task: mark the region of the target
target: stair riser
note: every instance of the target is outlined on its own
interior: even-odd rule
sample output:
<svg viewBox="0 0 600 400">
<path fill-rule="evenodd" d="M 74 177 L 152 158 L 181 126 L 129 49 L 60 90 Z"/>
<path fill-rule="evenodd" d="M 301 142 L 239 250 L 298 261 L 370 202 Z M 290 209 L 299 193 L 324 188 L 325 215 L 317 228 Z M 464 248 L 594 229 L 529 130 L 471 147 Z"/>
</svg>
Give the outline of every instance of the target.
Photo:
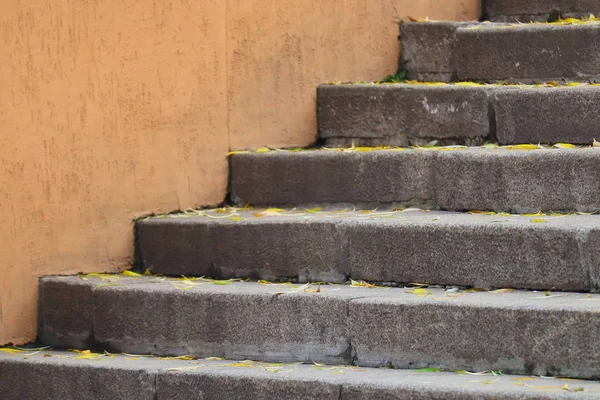
<svg viewBox="0 0 600 400">
<path fill-rule="evenodd" d="M 567 302 L 544 296 L 543 292 L 510 294 L 468 293 L 463 297 L 449 298 L 439 291 L 432 292 L 431 299 L 407 293 L 402 289 L 335 288 L 324 286 L 320 292 L 275 294 L 276 288 L 254 285 L 254 291 L 247 291 L 242 284 L 224 289 L 208 286 L 185 292 L 164 283 L 95 288 L 93 292 L 94 313 L 90 333 L 100 348 L 115 352 L 226 357 L 232 359 L 298 362 L 355 363 L 360 366 L 393 366 L 405 368 L 440 367 L 451 370 L 500 370 L 509 373 L 595 378 L 600 377 L 600 349 L 595 345 L 600 326 L 600 311 L 582 295 L 570 295 Z M 78 318 L 72 304 L 48 304 L 44 295 L 48 290 L 65 290 L 65 286 L 53 288 L 52 279 L 44 279 L 40 304 L 42 316 L 41 337 L 47 328 L 57 332 L 66 319 Z M 52 320 L 44 316 L 45 308 L 63 309 L 62 316 L 55 313 Z M 71 279 L 70 285 L 88 285 Z M 73 344 L 65 339 L 62 345 L 70 348 Z"/>
<path fill-rule="evenodd" d="M 443 23 L 432 22 L 420 23 L 406 22 L 402 24 L 419 24 L 423 27 L 415 26 L 400 30 L 406 32 L 402 39 L 403 51 L 409 53 L 401 59 L 411 58 L 409 63 L 404 62 L 401 66 L 410 70 L 408 75 L 418 78 L 428 78 L 424 73 L 442 80 L 497 82 L 504 81 L 522 83 L 557 81 L 571 81 L 596 82 L 600 80 L 600 66 L 597 61 L 597 51 L 600 40 L 600 24 L 591 24 L 562 26 L 550 25 L 524 25 L 507 27 L 503 24 L 491 25 L 472 25 L 465 27 Z M 444 52 L 454 52 L 445 56 L 443 60 L 450 60 L 450 66 L 440 64 L 440 70 L 431 71 L 431 55 L 424 53 L 444 42 L 444 37 L 449 36 L 451 45 Z M 446 29 L 437 31 L 429 24 L 440 24 Z M 456 33 L 451 37 L 448 31 L 454 28 Z M 417 40 L 422 33 L 427 41 Z"/>
<path fill-rule="evenodd" d="M 592 86 L 553 88 L 486 86 L 479 87 L 449 86 L 430 87 L 421 85 L 359 85 L 345 86 L 323 85 L 318 88 L 319 108 L 319 134 L 328 146 L 375 145 L 389 145 L 396 146 L 423 145 L 434 140 L 442 144 L 482 144 L 487 141 L 504 145 L 524 143 L 560 143 L 591 144 L 599 134 L 597 128 L 600 124 L 600 114 L 596 112 L 595 105 L 600 103 L 600 87 Z"/>
<path fill-rule="evenodd" d="M 571 393 L 559 388 L 564 384 L 532 377 L 512 376 L 488 376 L 476 377 L 451 373 L 426 374 L 417 372 L 385 369 L 343 368 L 331 366 L 297 365 L 268 366 L 254 363 L 234 364 L 230 361 L 189 361 L 149 359 L 117 356 L 111 359 L 93 360 L 72 360 L 72 353 L 50 352 L 50 358 L 45 359 L 37 355 L 24 360 L 20 357 L 4 358 L 0 355 L 0 392 L 3 400 L 78 400 L 82 399 L 107 400 L 225 399 L 230 400 L 371 400 L 375 399 L 414 400 L 446 399 L 451 400 L 481 399 L 488 400 L 518 400 L 595 399 L 599 384 L 580 381 L 576 384 L 582 391 Z M 557 388 L 553 390 L 534 388 L 541 385 Z M 573 388 L 576 383 L 568 382 Z M 487 381 L 494 384 L 482 384 Z"/>
<path fill-rule="evenodd" d="M 252 277 L 272 281 L 324 282 L 343 283 L 349 278 L 374 282 L 423 283 L 492 288 L 556 289 L 574 291 L 596 291 L 600 283 L 600 257 L 596 257 L 600 229 L 581 225 L 573 219 L 573 225 L 549 226 L 545 224 L 532 224 L 529 218 L 521 218 L 517 225 L 509 221 L 515 217 L 497 219 L 480 217 L 481 221 L 440 221 L 436 214 L 413 222 L 404 219 L 352 221 L 337 219 L 313 218 L 309 221 L 288 220 L 271 222 L 267 219 L 234 223 L 217 223 L 206 218 L 170 219 L 153 220 L 137 223 L 139 247 L 144 269 L 172 276 L 207 276 L 220 279 Z"/>
<path fill-rule="evenodd" d="M 548 21 L 550 16 L 556 16 L 557 13 L 563 18 L 587 18 L 591 14 L 596 14 L 600 13 L 600 6 L 596 0 L 530 0 L 526 1 L 520 0 L 483 0 L 484 15 L 492 21 L 503 22 L 524 22 L 537 21 L 544 22 Z"/>
<path fill-rule="evenodd" d="M 237 204 L 300 206 L 314 204 L 339 203 L 365 204 L 394 203 L 446 210 L 488 210 L 521 213 L 541 211 L 570 211 L 593 212 L 600 209 L 600 151 L 588 149 L 584 150 L 546 150 L 524 151 L 492 150 L 428 151 L 377 151 L 352 153 L 321 151 L 294 153 L 240 154 L 232 158 L 231 182 L 232 200 Z"/>
</svg>

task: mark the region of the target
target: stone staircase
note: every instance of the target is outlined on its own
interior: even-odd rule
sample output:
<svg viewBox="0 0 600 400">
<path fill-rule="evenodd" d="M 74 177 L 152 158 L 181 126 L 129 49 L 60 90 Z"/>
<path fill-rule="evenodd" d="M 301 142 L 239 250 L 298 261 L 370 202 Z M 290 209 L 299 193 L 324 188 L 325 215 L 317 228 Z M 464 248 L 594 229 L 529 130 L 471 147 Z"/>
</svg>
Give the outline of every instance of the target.
<svg viewBox="0 0 600 400">
<path fill-rule="evenodd" d="M 600 149 L 595 139 L 600 137 L 600 85 L 600 23 L 557 19 L 556 23 L 522 23 L 564 17 L 588 17 L 600 8 L 599 2 L 486 0 L 485 15 L 495 23 L 409 22 L 401 24 L 402 60 L 408 79 L 420 82 L 321 85 L 318 89 L 319 132 L 325 148 L 231 152 L 230 207 L 208 210 L 193 210 L 140 220 L 135 225 L 140 269 L 136 272 L 41 278 L 38 341 L 53 348 L 5 348 L 0 350 L 0 399 L 474 399 L 600 399 L 600 298 L 600 214 Z"/>
</svg>

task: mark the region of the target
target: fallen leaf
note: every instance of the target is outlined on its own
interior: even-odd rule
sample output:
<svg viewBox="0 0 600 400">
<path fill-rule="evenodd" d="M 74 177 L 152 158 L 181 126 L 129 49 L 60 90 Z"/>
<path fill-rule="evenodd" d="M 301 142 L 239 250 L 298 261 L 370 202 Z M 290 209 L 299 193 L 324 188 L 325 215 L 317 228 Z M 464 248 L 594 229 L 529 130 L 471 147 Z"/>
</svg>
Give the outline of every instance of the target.
<svg viewBox="0 0 600 400">
<path fill-rule="evenodd" d="M 531 219 L 530 222 L 533 223 L 543 223 L 548 221 L 542 218 L 537 218 L 535 219 Z"/>
<path fill-rule="evenodd" d="M 505 288 L 501 289 L 493 290 L 492 293 L 513 293 L 514 291 L 514 289 L 510 288 Z"/>
<path fill-rule="evenodd" d="M 437 368 L 421 368 L 414 371 L 419 372 L 426 372 L 430 373 L 441 372 L 441 370 Z"/>
<path fill-rule="evenodd" d="M 508 149 L 511 150 L 536 150 L 542 148 L 538 145 L 530 144 L 518 144 L 516 145 L 508 146 Z"/>
<path fill-rule="evenodd" d="M 132 277 L 142 277 L 142 275 L 140 274 L 130 270 L 125 270 L 127 271 L 123 271 L 122 274 L 123 276 Z"/>
</svg>

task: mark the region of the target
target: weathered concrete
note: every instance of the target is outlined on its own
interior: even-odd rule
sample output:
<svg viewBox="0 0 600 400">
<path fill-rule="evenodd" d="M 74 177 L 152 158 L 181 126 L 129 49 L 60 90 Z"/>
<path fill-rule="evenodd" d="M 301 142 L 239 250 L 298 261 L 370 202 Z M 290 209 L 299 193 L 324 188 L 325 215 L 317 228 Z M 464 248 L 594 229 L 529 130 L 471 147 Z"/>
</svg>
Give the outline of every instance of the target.
<svg viewBox="0 0 600 400">
<path fill-rule="evenodd" d="M 402 43 L 400 67 L 407 72 L 408 79 L 422 81 L 434 81 L 449 82 L 455 80 L 456 76 L 455 63 L 456 29 L 473 25 L 473 22 L 438 21 L 434 22 L 415 22 L 403 21 L 400 25 L 400 39 Z"/>
<path fill-rule="evenodd" d="M 436 206 L 441 209 L 454 210 L 489 210 L 522 213 L 543 210 L 592 212 L 600 209 L 600 152 L 595 149 L 576 150 L 492 151 L 479 150 L 450 152 L 439 152 L 436 161 L 436 176 L 435 180 Z"/>
<path fill-rule="evenodd" d="M 494 82 L 499 81 L 520 82 L 524 83 L 554 81 L 600 81 L 600 66 L 597 49 L 600 45 L 600 23 L 561 26 L 537 24 L 533 25 L 524 24 L 507 27 L 490 24 L 482 24 L 475 27 L 459 28 L 456 32 L 456 67 L 458 80 Z"/>
<path fill-rule="evenodd" d="M 93 343 L 93 335 L 92 337 L 94 308 L 92 292 L 95 285 L 82 280 L 79 285 L 74 286 L 61 279 L 42 278 L 39 290 L 38 313 L 38 338 L 44 343 L 54 346 L 60 346 L 67 342 L 73 348 L 89 348 Z"/>
<path fill-rule="evenodd" d="M 483 0 L 483 6 L 484 16 L 488 18 L 492 21 L 505 22 L 514 22 L 547 21 L 550 19 L 554 19 L 559 16 L 563 18 L 573 17 L 578 18 L 587 17 L 591 14 L 595 14 L 600 13 L 600 4 L 595 0 L 529 0 L 525 1 L 521 0 Z"/>
<path fill-rule="evenodd" d="M 438 289 L 430 289 L 425 297 L 406 289 L 370 289 L 363 287 L 327 285 L 294 288 L 287 285 L 262 285 L 257 283 L 203 284 L 182 291 L 183 282 L 156 278 L 122 278 L 116 286 L 96 287 L 93 297 L 95 311 L 93 333 L 97 346 L 115 352 L 227 357 L 233 359 L 251 359 L 267 361 L 349 363 L 354 360 L 361 366 L 384 366 L 390 363 L 401 368 L 441 367 L 445 369 L 502 370 L 506 372 L 593 378 L 600 376 L 600 351 L 595 344 L 600 327 L 599 295 L 580 293 L 546 295 L 542 292 L 488 293 L 448 293 Z M 55 281 L 61 279 L 76 288 L 82 284 L 80 278 L 49 278 Z M 63 318 L 78 318 L 77 312 Z M 53 304 L 46 307 L 60 307 L 64 304 Z"/>
<path fill-rule="evenodd" d="M 488 116 L 488 92 L 482 87 L 409 85 L 392 84 L 390 85 L 321 85 L 318 90 L 319 118 L 319 132 L 321 138 L 386 138 L 392 143 L 402 145 L 412 144 L 419 139 L 433 140 L 438 139 L 479 140 L 483 142 L 490 134 L 490 124 Z"/>
<path fill-rule="evenodd" d="M 319 122 L 321 138 L 330 146 L 368 145 L 373 146 L 389 145 L 393 146 L 424 145 L 434 140 L 441 144 L 456 144 L 477 145 L 489 140 L 503 144 L 534 143 L 560 143 L 591 144 L 595 138 L 600 137 L 597 128 L 600 124 L 600 117 L 594 106 L 600 102 L 600 87 L 591 85 L 551 87 L 485 85 L 481 86 L 467 86 L 457 85 L 435 86 L 412 84 L 372 85 L 322 85 L 319 89 Z"/>
<path fill-rule="evenodd" d="M 303 400 L 307 399 L 342 400 L 369 400 L 373 399 L 394 400 L 430 400 L 437 399 L 464 400 L 469 399 L 504 400 L 597 399 L 600 383 L 589 381 L 562 381 L 523 376 L 481 376 L 461 375 L 451 372 L 428 373 L 405 370 L 287 364 L 276 365 L 251 362 L 196 360 L 163 360 L 151 357 L 134 360 L 129 357 L 118 355 L 97 360 L 73 359 L 74 353 L 46 351 L 26 359 L 0 353 L 0 394 L 3 400 L 21 400 L 25 398 L 34 400 L 125 399 L 187 400 L 224 398 L 234 400 L 254 399 L 259 400 Z M 566 384 L 570 390 L 579 390 L 573 393 L 561 388 Z"/>
<path fill-rule="evenodd" d="M 445 369 L 488 370 L 498 370 L 510 373 L 596 378 L 600 377 L 600 350 L 596 344 L 600 330 L 600 309 L 595 301 L 584 294 L 556 294 L 548 296 L 543 292 L 485 293 L 470 293 L 460 297 L 448 298 L 434 290 L 430 296 L 422 297 L 400 293 L 391 293 L 385 298 L 354 300 L 350 305 L 352 347 L 359 366 L 380 366 L 393 365 L 399 368 L 441 367 Z"/>
<path fill-rule="evenodd" d="M 78 355 L 74 353 L 51 351 L 44 351 L 34 355 L 26 356 L 0 353 L 0 399 L 5 400 L 78 400 L 84 399 L 97 400 L 156 400 L 155 375 L 160 365 L 156 362 L 149 362 L 145 360 L 128 361 L 123 357 L 118 356 L 114 359 L 91 360 L 73 359 Z"/>
<path fill-rule="evenodd" d="M 594 212 L 600 208 L 600 153 L 597 149 L 539 150 L 530 151 L 476 148 L 456 151 L 392 150 L 361 152 L 315 151 L 294 153 L 280 152 L 234 155 L 232 162 L 232 194 L 236 204 L 277 205 L 303 205 L 317 203 L 414 203 L 445 210 L 489 210 L 522 213 L 542 210 Z"/>
<path fill-rule="evenodd" d="M 148 254 L 141 248 L 141 255 L 154 272 L 177 276 L 178 264 L 193 266 L 187 272 L 188 276 L 206 276 L 220 278 L 252 276 L 273 281 L 290 280 L 303 282 L 320 281 L 343 283 L 349 278 L 369 281 L 406 283 L 413 282 L 493 288 L 503 287 L 581 291 L 597 290 L 597 285 L 590 286 L 590 274 L 600 274 L 600 257 L 590 257 L 592 236 L 600 222 L 600 216 L 575 215 L 555 217 L 543 217 L 544 223 L 532 223 L 533 216 L 472 215 L 444 212 L 388 212 L 384 210 L 368 213 L 357 211 L 335 209 L 317 212 L 300 209 L 258 218 L 264 210 L 237 210 L 234 221 L 214 218 L 224 215 L 211 211 L 204 211 L 209 215 L 183 218 L 159 218 L 141 222 L 144 227 L 139 234 L 140 241 L 160 243 L 162 237 L 170 237 L 170 229 L 177 233 L 182 225 L 202 231 L 208 229 L 214 237 L 198 242 L 195 235 L 180 238 L 181 242 L 173 251 L 168 240 L 164 247 L 152 248 Z M 178 254 L 175 249 L 192 247 L 213 252 L 215 261 L 212 270 L 193 254 Z M 154 254 L 161 249 L 172 257 L 169 263 L 155 262 Z"/>
<path fill-rule="evenodd" d="M 277 152 L 234 155 L 231 160 L 231 197 L 234 204 L 242 205 L 249 203 L 255 205 L 281 205 L 323 203 L 366 203 L 373 202 L 429 205 L 433 198 L 432 183 L 433 183 L 432 164 L 434 157 L 433 153 L 422 153 L 403 151 L 361 152 L 351 153 L 335 151 L 309 151 L 297 153 Z"/>
<path fill-rule="evenodd" d="M 499 143 L 503 144 L 526 143 L 557 143 L 564 142 L 578 144 L 592 144 L 595 138 L 600 138 L 600 114 L 597 107 L 600 102 L 600 87 L 584 86 L 582 87 L 543 88 L 523 89 L 519 90 L 511 89 L 496 89 L 490 92 L 491 103 L 495 113 L 496 136 Z"/>
<path fill-rule="evenodd" d="M 346 250 L 341 234 L 333 221 L 322 220 L 305 223 L 299 218 L 290 220 L 249 218 L 242 221 L 221 218 L 227 214 L 215 214 L 214 217 L 150 219 L 136 224 L 140 252 L 143 269 L 172 276 L 207 276 L 222 279 L 251 277 L 274 281 L 308 281 L 345 282 L 349 271 L 345 261 Z M 252 211 L 244 214 L 252 217 Z"/>
<path fill-rule="evenodd" d="M 349 341 L 347 323 L 347 305 L 349 300 L 365 291 L 333 291 L 325 287 L 314 295 L 287 285 L 269 285 L 234 283 L 222 285 L 199 281 L 186 283 L 181 280 L 163 280 L 159 278 L 120 278 L 118 282 L 107 285 L 102 281 L 91 278 L 84 283 L 77 277 L 42 278 L 42 286 L 60 281 L 69 286 L 63 290 L 67 294 L 94 280 L 98 286 L 93 291 L 94 326 L 91 333 L 95 346 L 112 351 L 132 353 L 149 353 L 165 355 L 223 356 L 234 359 L 347 363 L 349 359 Z M 71 342 L 67 325 L 61 335 L 63 347 L 72 347 L 78 342 Z M 66 295 L 63 302 L 51 304 L 41 303 L 42 309 L 68 307 Z M 75 320 L 88 310 L 63 315 L 61 320 Z"/>
</svg>

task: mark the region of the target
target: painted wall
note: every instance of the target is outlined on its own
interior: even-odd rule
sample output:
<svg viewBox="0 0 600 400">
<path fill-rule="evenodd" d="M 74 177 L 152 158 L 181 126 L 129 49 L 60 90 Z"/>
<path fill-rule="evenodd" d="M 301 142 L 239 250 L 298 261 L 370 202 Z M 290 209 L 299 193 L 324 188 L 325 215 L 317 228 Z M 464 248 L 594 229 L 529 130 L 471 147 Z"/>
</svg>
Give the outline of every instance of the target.
<svg viewBox="0 0 600 400">
<path fill-rule="evenodd" d="M 398 55 L 396 18 L 409 16 L 437 19 L 471 19 L 479 16 L 478 0 L 301 0 L 0 0 L 0 237 L 0 343 L 23 343 L 36 338 L 37 277 L 44 275 L 123 270 L 131 261 L 133 240 L 131 219 L 144 214 L 220 203 L 225 197 L 227 178 L 226 152 L 231 148 L 308 145 L 316 138 L 315 87 L 319 82 L 380 79 L 395 70 Z"/>
</svg>

